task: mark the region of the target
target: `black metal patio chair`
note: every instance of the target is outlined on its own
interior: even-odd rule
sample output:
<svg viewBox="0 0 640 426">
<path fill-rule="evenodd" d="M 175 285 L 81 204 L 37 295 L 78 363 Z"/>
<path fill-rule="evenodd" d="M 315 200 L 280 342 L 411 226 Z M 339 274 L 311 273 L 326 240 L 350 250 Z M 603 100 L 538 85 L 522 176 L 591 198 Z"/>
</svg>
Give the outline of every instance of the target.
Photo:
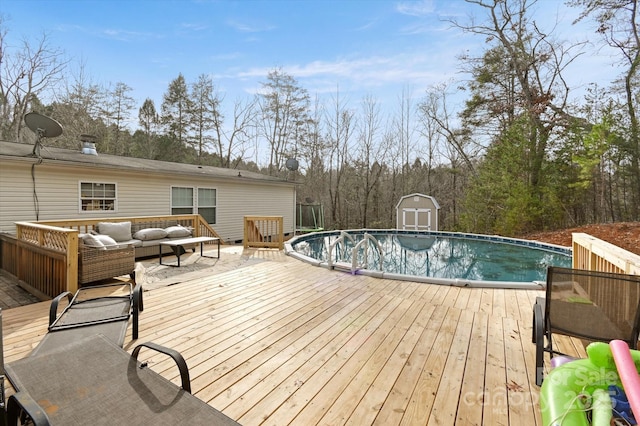
<svg viewBox="0 0 640 426">
<path fill-rule="evenodd" d="M 536 385 L 541 386 L 544 376 L 544 353 L 548 352 L 551 357 L 565 354 L 554 349 L 553 334 L 560 334 L 579 338 L 587 343 L 593 341 L 609 342 L 614 339 L 626 341 L 632 349 L 637 349 L 640 324 L 640 276 L 615 273 L 583 270 L 555 267 L 549 267 L 547 272 L 546 289 L 546 296 L 537 298 L 533 308 L 533 319 L 532 342 L 536 344 Z"/>
<path fill-rule="evenodd" d="M 104 335 L 119 346 L 123 346 L 129 319 L 132 319 L 132 336 L 134 340 L 138 338 L 139 330 L 139 314 L 143 309 L 143 296 L 141 283 L 137 282 L 135 286 L 130 282 L 121 282 L 81 288 L 74 294 L 65 291 L 53 299 L 50 307 L 48 332 L 31 354 L 35 355 L 59 348 L 85 337 L 98 334 Z M 64 304 L 66 298 L 66 306 L 59 312 L 60 307 Z"/>
<path fill-rule="evenodd" d="M 9 397 L 7 404 L 8 425 L 17 425 L 20 418 L 29 419 L 35 425 L 115 425 L 130 424 L 177 425 L 182 424 L 205 425 L 238 425 L 238 423 L 191 394 L 189 373 L 186 362 L 177 351 L 151 343 L 144 343 L 135 347 L 131 355 L 113 342 L 101 335 L 94 335 L 66 345 L 58 349 L 30 356 L 10 363 L 5 366 L 6 373 L 16 392 Z M 145 363 L 137 361 L 143 347 L 169 356 L 176 362 L 181 378 L 180 387 L 156 373 Z"/>
</svg>

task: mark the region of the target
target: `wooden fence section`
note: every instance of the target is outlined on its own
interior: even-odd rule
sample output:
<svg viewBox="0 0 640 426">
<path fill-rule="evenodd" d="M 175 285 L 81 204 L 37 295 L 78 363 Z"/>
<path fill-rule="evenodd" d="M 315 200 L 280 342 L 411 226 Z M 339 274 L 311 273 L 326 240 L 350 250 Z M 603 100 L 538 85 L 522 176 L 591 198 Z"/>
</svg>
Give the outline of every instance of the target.
<svg viewBox="0 0 640 426">
<path fill-rule="evenodd" d="M 284 249 L 283 216 L 244 216 L 244 248 L 252 247 L 259 248 L 275 248 Z"/>
<path fill-rule="evenodd" d="M 640 275 L 640 256 L 625 250 L 610 243 L 606 242 L 584 233 L 574 233 L 572 237 L 573 259 L 572 264 L 574 269 L 592 270 L 606 272 L 623 273 L 635 275 Z"/>
<path fill-rule="evenodd" d="M 27 290 L 38 297 L 44 299 L 55 297 L 63 291 L 75 292 L 78 287 L 78 234 L 89 232 L 97 227 L 99 222 L 118 222 L 131 221 L 132 230 L 153 227 L 166 227 L 168 223 L 192 227 L 194 236 L 202 236 L 219 237 L 215 231 L 201 216 L 197 215 L 170 215 L 158 216 L 80 219 L 60 221 L 16 222 L 16 236 L 6 234 L 0 235 L 0 267 L 16 277 Z"/>
<path fill-rule="evenodd" d="M 16 277 L 20 283 L 24 287 L 31 293 L 43 300 L 52 297 L 66 290 L 71 291 L 77 290 L 77 270 L 78 232 L 35 223 L 17 222 L 16 227 L 16 236 L 5 234 L 0 237 L 1 254 L 0 267 Z"/>
</svg>

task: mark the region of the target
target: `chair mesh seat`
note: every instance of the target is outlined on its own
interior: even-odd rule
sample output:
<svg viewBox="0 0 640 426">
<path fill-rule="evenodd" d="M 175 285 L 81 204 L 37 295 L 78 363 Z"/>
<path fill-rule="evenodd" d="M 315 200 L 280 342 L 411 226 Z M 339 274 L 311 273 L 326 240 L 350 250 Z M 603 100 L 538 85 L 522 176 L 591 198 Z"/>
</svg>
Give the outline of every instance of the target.
<svg viewBox="0 0 640 426">
<path fill-rule="evenodd" d="M 143 309 L 141 285 L 137 283 L 134 289 L 130 282 L 120 284 L 111 284 L 81 288 L 71 297 L 70 293 L 64 292 L 53 300 L 50 310 L 50 320 L 49 331 L 34 350 L 31 355 L 41 354 L 51 351 L 87 337 L 99 334 L 103 335 L 119 346 L 123 345 L 129 320 L 133 315 L 133 339 L 137 339 L 138 333 L 138 315 Z M 58 305 L 68 299 L 66 307 L 58 314 Z"/>
<path fill-rule="evenodd" d="M 44 354 L 25 358 L 6 365 L 6 373 L 17 392 L 25 392 L 40 405 L 49 418 L 52 425 L 119 425 L 126 424 L 171 425 L 189 424 L 198 425 L 238 425 L 233 420 L 140 363 L 128 353 L 101 335 L 94 335 Z"/>
<path fill-rule="evenodd" d="M 552 356 L 565 354 L 553 349 L 553 333 L 561 334 L 582 339 L 586 341 L 597 341 L 608 342 L 615 339 L 625 341 L 633 349 L 637 349 L 640 325 L 640 276 L 606 272 L 554 267 L 549 267 L 547 271 L 546 293 L 544 298 L 537 298 L 534 306 L 532 342 L 536 344 L 536 384 L 541 385 L 544 365 L 544 351 Z"/>
<path fill-rule="evenodd" d="M 84 326 L 88 323 L 101 323 L 115 321 L 128 320 L 131 307 L 131 298 L 128 296 L 124 297 L 106 297 L 76 302 L 70 306 L 48 330 L 52 331 L 69 328 Z"/>
</svg>

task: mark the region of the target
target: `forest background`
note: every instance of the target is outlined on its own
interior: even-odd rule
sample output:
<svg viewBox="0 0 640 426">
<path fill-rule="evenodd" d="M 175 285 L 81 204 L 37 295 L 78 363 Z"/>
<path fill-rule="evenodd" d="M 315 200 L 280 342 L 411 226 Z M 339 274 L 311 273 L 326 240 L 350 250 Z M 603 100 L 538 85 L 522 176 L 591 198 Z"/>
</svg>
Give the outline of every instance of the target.
<svg viewBox="0 0 640 426">
<path fill-rule="evenodd" d="M 640 221 L 640 133 L 638 113 L 639 94 L 640 37 L 636 0 L 573 0 L 567 3 L 581 11 L 580 19 L 592 21 L 595 39 L 569 43 L 554 39 L 553 32 L 542 32 L 528 13 L 535 0 L 467 0 L 478 12 L 464 21 L 450 21 L 451 30 L 472 34 L 485 40 L 485 49 L 476 56 L 459 56 L 459 68 L 470 79 L 445 81 L 415 98 L 408 91 L 399 94 L 395 114 L 385 114 L 373 93 L 352 104 L 339 90 L 325 98 L 310 93 L 280 67 L 268 72 L 257 95 L 228 103 L 205 71 L 194 81 L 188 82 L 181 73 L 168 85 L 160 106 L 149 99 L 136 106 L 126 82 L 115 82 L 107 87 L 94 84 L 82 73 L 71 78 L 61 48 L 51 45 L 45 34 L 35 42 L 26 40 L 19 46 L 7 46 L 8 23 L 0 15 L 0 139 L 32 144 L 36 136 L 25 127 L 23 115 L 33 110 L 56 119 L 65 129 L 63 136 L 45 141 L 47 146 L 78 149 L 81 135 L 95 135 L 100 153 L 256 171 L 298 182 L 298 201 L 324 204 L 326 229 L 395 228 L 395 207 L 402 196 L 417 192 L 435 197 L 440 206 L 439 229 L 512 236 L 591 223 Z M 568 66 L 600 46 L 610 46 L 618 54 L 610 60 L 623 72 L 612 76 L 610 86 L 590 85 L 583 98 L 574 102 L 565 74 Z M 456 112 L 449 101 L 454 96 L 464 96 L 464 108 Z M 259 143 L 268 149 L 259 160 L 248 154 Z M 300 165 L 296 171 L 288 169 L 285 162 L 294 157 Z M 53 102 L 43 103 L 43 93 L 55 93 Z M 131 118 L 138 118 L 135 130 L 130 127 Z"/>
</svg>

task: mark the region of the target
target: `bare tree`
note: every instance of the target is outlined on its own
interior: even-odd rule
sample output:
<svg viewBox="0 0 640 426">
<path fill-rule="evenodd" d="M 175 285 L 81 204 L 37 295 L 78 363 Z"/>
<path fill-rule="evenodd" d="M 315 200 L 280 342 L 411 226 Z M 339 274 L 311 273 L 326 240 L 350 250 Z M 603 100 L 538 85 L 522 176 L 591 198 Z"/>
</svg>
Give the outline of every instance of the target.
<svg viewBox="0 0 640 426">
<path fill-rule="evenodd" d="M 477 178 L 481 172 L 483 177 L 474 181 L 485 190 L 484 196 L 495 201 L 492 211 L 497 213 L 492 222 L 483 223 L 483 232 L 524 232 L 528 229 L 542 229 L 549 217 L 556 215 L 556 204 L 548 203 L 549 185 L 547 166 L 553 145 L 567 128 L 575 124 L 574 118 L 568 113 L 569 86 L 562 76 L 567 66 L 580 56 L 583 43 L 560 43 L 552 37 L 554 28 L 545 28 L 534 20 L 535 0 L 465 0 L 482 13 L 479 20 L 472 16 L 465 25 L 452 20 L 454 26 L 483 38 L 487 48 L 478 56 L 462 56 L 464 69 L 473 77 L 465 85 L 471 95 L 461 115 L 465 132 L 460 136 L 483 143 L 485 160 L 477 166 L 468 158 L 463 158 L 469 166 L 475 166 Z M 480 192 L 477 188 L 469 188 L 466 195 L 469 201 Z M 459 141 L 458 135 L 450 133 L 452 141 Z"/>
<path fill-rule="evenodd" d="M 325 158 L 327 154 L 328 148 L 322 129 L 322 117 L 324 113 L 324 107 L 316 95 L 310 111 L 310 116 L 306 123 L 303 136 L 299 138 L 299 143 L 297 148 L 294 152 L 292 158 L 300 159 L 300 167 L 305 179 L 305 184 L 298 193 L 300 199 L 306 200 L 308 198 L 320 201 L 325 192 L 323 189 L 326 183 L 325 176 Z M 292 171 L 292 176 L 298 176 L 299 171 Z"/>
<path fill-rule="evenodd" d="M 400 156 L 400 161 L 402 173 L 401 190 L 404 194 L 408 189 L 408 177 L 409 165 L 413 156 L 415 156 L 414 126 L 412 122 L 414 115 L 414 106 L 412 96 L 410 90 L 405 86 L 399 99 L 398 107 L 398 113 L 395 115 L 393 125 L 394 129 L 393 133 L 398 140 L 394 145 L 397 149 Z"/>
<path fill-rule="evenodd" d="M 237 99 L 234 104 L 232 124 L 228 130 L 224 124 L 224 116 L 220 111 L 214 118 L 214 130 L 216 137 L 216 151 L 219 157 L 221 167 L 230 168 L 234 168 L 244 159 L 248 143 L 253 136 L 252 130 L 255 125 L 256 107 L 256 99 L 243 102 Z"/>
<path fill-rule="evenodd" d="M 618 50 L 621 56 L 621 60 L 626 68 L 622 78 L 622 89 L 624 93 L 628 127 L 625 132 L 628 136 L 628 143 L 621 149 L 628 153 L 632 178 L 632 186 L 629 192 L 630 200 L 624 203 L 630 206 L 631 214 L 629 218 L 636 220 L 640 218 L 640 121 L 638 117 L 638 85 L 640 69 L 640 29 L 638 0 L 574 0 L 568 3 L 574 6 L 583 7 L 583 11 L 578 21 L 588 16 L 593 16 L 598 26 L 597 31 L 603 38 L 606 44 Z"/>
<path fill-rule="evenodd" d="M 324 120 L 327 131 L 326 137 L 328 146 L 327 166 L 329 170 L 328 185 L 330 218 L 331 224 L 338 229 L 347 225 L 342 222 L 342 211 L 343 181 L 349 160 L 348 154 L 354 131 L 354 112 L 349 109 L 346 102 L 341 98 L 339 89 L 333 97 L 332 95 L 332 108 L 326 111 Z"/>
<path fill-rule="evenodd" d="M 261 136 L 265 138 L 269 145 L 270 150 L 269 157 L 269 174 L 274 174 L 281 171 L 286 159 L 295 148 L 299 136 L 304 133 L 304 127 L 308 120 L 309 96 L 306 90 L 299 86 L 295 78 L 279 69 L 275 69 L 268 74 L 266 82 L 262 83 L 262 91 L 259 97 L 259 105 L 261 116 L 260 122 Z"/>
<path fill-rule="evenodd" d="M 62 78 L 67 61 L 63 59 L 62 51 L 50 45 L 47 34 L 44 34 L 34 42 L 23 40 L 20 46 L 16 48 L 8 45 L 6 22 L 4 17 L 0 14 L 0 136 L 20 142 L 23 125 L 22 117 L 29 111 L 32 100 L 41 96 L 49 90 L 53 90 Z"/>
<path fill-rule="evenodd" d="M 385 169 L 384 165 L 393 139 L 387 134 L 382 135 L 383 125 L 381 120 L 379 103 L 370 94 L 362 98 L 361 107 L 361 118 L 360 118 L 357 138 L 358 144 L 357 148 L 352 152 L 351 161 L 355 168 L 357 178 L 356 193 L 359 202 L 358 207 L 360 211 L 360 226 L 366 228 L 369 224 L 369 213 L 372 193 Z"/>
<path fill-rule="evenodd" d="M 458 216 L 460 199 L 463 195 L 463 189 L 458 179 L 466 174 L 475 172 L 475 168 L 482 146 L 474 142 L 469 136 L 469 132 L 463 128 L 455 115 L 450 111 L 448 97 L 450 90 L 449 83 L 442 83 L 429 89 L 418 107 L 419 133 L 426 142 L 425 155 L 428 167 L 428 182 L 431 187 L 432 173 L 439 164 L 443 165 L 440 174 L 445 173 L 448 180 L 445 185 L 446 190 L 440 191 L 442 204 L 449 209 L 450 222 L 455 226 Z"/>
<path fill-rule="evenodd" d="M 64 88 L 57 101 L 50 106 L 52 116 L 61 122 L 65 130 L 62 136 L 55 140 L 56 145 L 65 148 L 77 148 L 81 134 L 88 134 L 96 137 L 99 142 L 108 144 L 107 129 L 102 120 L 102 113 L 105 100 L 105 90 L 100 86 L 92 81 L 83 63 L 76 71 L 69 73 L 69 79 L 64 81 Z M 104 146 L 100 148 L 109 152 L 109 146 Z"/>
<path fill-rule="evenodd" d="M 551 38 L 530 16 L 536 0 L 516 0 L 507 2 L 500 0 L 465 0 L 481 8 L 487 20 L 466 25 L 454 22 L 457 27 L 486 38 L 488 48 L 480 58 L 463 57 L 474 79 L 470 83 L 472 98 L 468 103 L 463 116 L 467 123 L 484 130 L 489 137 L 486 142 L 491 142 L 492 137 L 508 129 L 510 125 L 523 116 L 529 121 L 529 169 L 527 175 L 530 185 L 535 189 L 541 181 L 549 141 L 556 127 L 566 124 L 569 87 L 561 74 L 579 55 L 572 52 L 582 44 L 575 44 L 567 47 Z"/>
</svg>

